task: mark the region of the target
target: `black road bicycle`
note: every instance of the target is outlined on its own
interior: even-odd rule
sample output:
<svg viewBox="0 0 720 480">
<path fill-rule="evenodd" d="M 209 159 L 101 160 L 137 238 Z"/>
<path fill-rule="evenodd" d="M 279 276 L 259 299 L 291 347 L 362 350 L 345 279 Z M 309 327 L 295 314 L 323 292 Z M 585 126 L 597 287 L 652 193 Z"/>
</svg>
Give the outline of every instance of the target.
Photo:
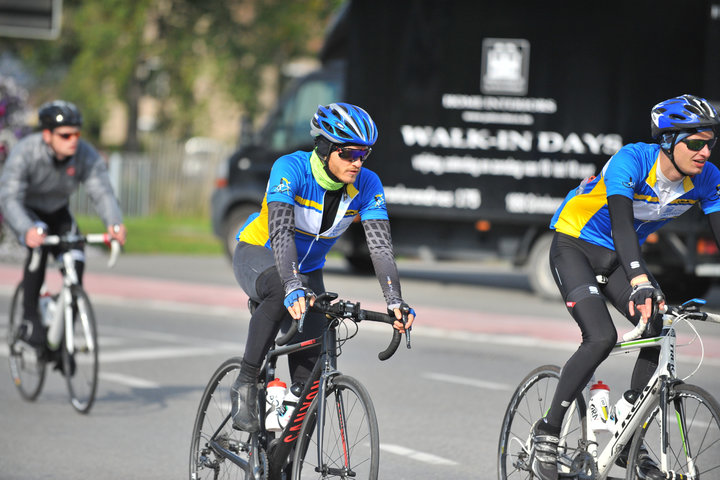
<svg viewBox="0 0 720 480">
<path fill-rule="evenodd" d="M 258 402 L 261 430 L 252 434 L 232 429 L 230 389 L 240 370 L 241 357 L 227 359 L 213 374 L 202 396 L 194 424 L 191 444 L 189 473 L 192 480 L 209 479 L 277 480 L 286 479 L 377 479 L 379 466 L 379 444 L 378 423 L 371 398 L 365 387 L 357 380 L 337 370 L 337 359 L 345 342 L 358 332 L 357 322 L 369 320 L 393 325 L 395 318 L 387 314 L 360 309 L 360 304 L 342 300 L 332 303 L 338 296 L 334 293 L 324 293 L 317 297 L 312 310 L 324 313 L 327 321 L 323 334 L 316 338 L 288 345 L 299 325 L 295 320 L 289 332 L 276 340 L 276 346 L 269 351 L 261 371 Z M 265 429 L 265 387 L 275 376 L 277 358 L 294 352 L 320 346 L 320 353 L 314 368 L 284 429 L 276 434 Z M 401 341 L 401 333 L 393 328 L 393 337 L 389 347 L 378 355 L 380 360 L 386 360 L 394 354 Z M 407 331 L 406 340 L 410 349 L 410 338 Z"/>
</svg>

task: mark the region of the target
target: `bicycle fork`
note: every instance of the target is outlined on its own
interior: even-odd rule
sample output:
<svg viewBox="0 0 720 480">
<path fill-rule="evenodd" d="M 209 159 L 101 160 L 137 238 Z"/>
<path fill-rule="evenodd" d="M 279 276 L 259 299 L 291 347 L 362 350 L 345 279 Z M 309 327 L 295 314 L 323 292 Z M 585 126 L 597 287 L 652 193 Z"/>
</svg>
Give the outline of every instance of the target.
<svg viewBox="0 0 720 480">
<path fill-rule="evenodd" d="M 672 384 L 668 382 L 663 382 L 660 392 L 660 421 L 661 443 L 660 461 L 662 471 L 669 472 L 668 467 L 668 452 L 670 443 L 669 436 L 670 425 L 668 420 L 670 407 L 670 402 L 669 402 Z M 679 431 L 680 438 L 687 463 L 688 472 L 692 472 L 689 478 L 697 478 L 697 471 L 694 462 L 694 455 L 686 436 L 687 428 L 685 409 L 681 397 L 676 397 L 672 403 Z"/>
</svg>

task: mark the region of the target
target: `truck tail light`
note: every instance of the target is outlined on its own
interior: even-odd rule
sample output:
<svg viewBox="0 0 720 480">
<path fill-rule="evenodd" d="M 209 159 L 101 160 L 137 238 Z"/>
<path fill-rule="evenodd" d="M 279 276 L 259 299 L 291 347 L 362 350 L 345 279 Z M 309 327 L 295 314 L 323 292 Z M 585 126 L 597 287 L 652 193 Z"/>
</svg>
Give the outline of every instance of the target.
<svg viewBox="0 0 720 480">
<path fill-rule="evenodd" d="M 713 239 L 704 238 L 700 238 L 697 243 L 697 247 L 696 249 L 698 254 L 705 255 L 714 255 L 718 254 L 719 250 L 717 245 Z"/>
</svg>

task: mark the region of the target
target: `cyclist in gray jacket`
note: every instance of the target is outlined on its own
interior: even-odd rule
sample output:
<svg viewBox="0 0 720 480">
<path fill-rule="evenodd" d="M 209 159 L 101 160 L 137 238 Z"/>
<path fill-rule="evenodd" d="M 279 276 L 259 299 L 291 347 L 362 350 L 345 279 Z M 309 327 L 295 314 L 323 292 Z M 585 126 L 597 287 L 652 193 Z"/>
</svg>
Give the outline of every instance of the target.
<svg viewBox="0 0 720 480">
<path fill-rule="evenodd" d="M 0 177 L 0 206 L 6 222 L 17 236 L 20 243 L 28 247 L 28 255 L 25 263 L 23 281 L 24 298 L 23 303 L 24 321 L 20 329 L 26 342 L 36 347 L 44 346 L 45 336 L 38 310 L 38 296 L 44 280 L 48 250 L 57 256 L 60 252 L 52 249 L 43 249 L 40 264 L 35 271 L 28 270 L 32 249 L 41 246 L 47 234 L 60 235 L 77 232 L 77 226 L 69 208 L 69 198 L 82 182 L 99 215 L 106 225 L 111 236 L 124 245 L 126 232 L 121 211 L 110 182 L 107 168 L 105 163 L 93 146 L 79 138 L 82 116 L 74 104 L 63 101 L 54 101 L 42 105 L 39 110 L 40 131 L 24 138 L 13 148 Z M 73 251 L 79 277 L 81 282 L 84 263 L 84 252 L 79 249 Z"/>
</svg>

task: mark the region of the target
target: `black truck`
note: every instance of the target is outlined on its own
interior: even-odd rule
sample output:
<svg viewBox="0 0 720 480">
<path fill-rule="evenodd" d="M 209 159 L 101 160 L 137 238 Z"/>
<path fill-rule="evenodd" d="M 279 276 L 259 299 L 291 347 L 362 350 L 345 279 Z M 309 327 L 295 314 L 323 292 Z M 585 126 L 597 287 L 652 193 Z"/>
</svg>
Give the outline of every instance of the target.
<svg viewBox="0 0 720 480">
<path fill-rule="evenodd" d="M 686 93 L 720 100 L 720 65 L 715 54 L 720 42 L 720 4 L 707 0 L 673 1 L 539 2 L 532 0 L 494 2 L 479 0 L 419 0 L 411 1 L 360 0 L 347 2 L 328 29 L 321 56 L 322 68 L 292 83 L 262 129 L 229 158 L 212 197 L 213 230 L 231 248 L 237 228 L 260 205 L 271 165 L 280 155 L 299 149 L 312 149 L 308 123 L 318 105 L 340 100 L 364 107 L 378 124 L 379 138 L 365 167 L 377 171 L 384 184 L 397 255 L 429 255 L 437 259 L 477 258 L 492 255 L 508 259 L 527 271 L 532 288 L 543 297 L 556 297 L 556 289 L 548 268 L 549 220 L 567 192 L 598 170 L 625 143 L 650 140 L 650 108 L 659 101 Z M 646 260 L 666 291 L 678 295 L 699 294 L 720 276 L 720 256 L 701 211 L 693 209 L 649 238 L 644 247 Z M 350 230 L 337 248 L 357 270 L 370 267 L 361 227 Z"/>
</svg>

